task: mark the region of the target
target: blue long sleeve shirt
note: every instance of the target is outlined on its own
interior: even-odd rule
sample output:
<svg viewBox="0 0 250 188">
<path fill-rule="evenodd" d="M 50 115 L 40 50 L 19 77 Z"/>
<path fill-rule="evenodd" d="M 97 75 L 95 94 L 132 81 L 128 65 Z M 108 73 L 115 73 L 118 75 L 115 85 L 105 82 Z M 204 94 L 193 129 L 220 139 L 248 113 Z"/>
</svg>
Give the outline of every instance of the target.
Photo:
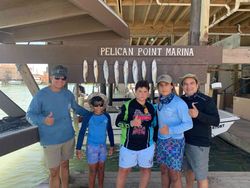
<svg viewBox="0 0 250 188">
<path fill-rule="evenodd" d="M 63 143 L 73 138 L 74 136 L 74 131 L 70 114 L 70 109 L 73 109 L 77 113 L 82 115 L 87 113 L 88 111 L 83 108 L 77 104 L 73 95 L 70 91 L 66 89 L 62 89 L 61 91 L 57 92 L 53 92 L 49 87 L 45 87 L 38 92 L 33 98 L 29 106 L 26 116 L 27 120 L 33 125 L 38 126 L 40 141 L 41 145 L 45 146 L 47 145 L 51 145 Z M 54 120 L 54 124 L 50 126 L 44 124 L 44 120 L 50 113 L 52 112 Z"/>
<path fill-rule="evenodd" d="M 83 120 L 81 128 L 78 136 L 76 149 L 80 150 L 82 146 L 85 134 L 88 128 L 87 144 L 96 145 L 102 144 L 106 144 L 106 140 L 107 134 L 108 133 L 109 140 L 112 147 L 114 146 L 114 138 L 110 115 L 108 113 L 104 113 L 99 115 L 97 115 L 91 112 L 90 113 L 85 115 L 83 118 Z"/>
<path fill-rule="evenodd" d="M 180 139 L 184 137 L 183 133 L 187 130 L 191 129 L 193 126 L 192 120 L 188 112 L 188 107 L 186 103 L 179 97 L 175 95 L 171 102 L 167 104 L 164 104 L 161 110 L 157 109 L 159 129 L 166 125 L 169 127 L 169 134 L 165 135 L 162 135 L 159 130 L 158 134 L 158 138 L 161 139 L 167 139 L 171 137 L 175 139 Z"/>
</svg>

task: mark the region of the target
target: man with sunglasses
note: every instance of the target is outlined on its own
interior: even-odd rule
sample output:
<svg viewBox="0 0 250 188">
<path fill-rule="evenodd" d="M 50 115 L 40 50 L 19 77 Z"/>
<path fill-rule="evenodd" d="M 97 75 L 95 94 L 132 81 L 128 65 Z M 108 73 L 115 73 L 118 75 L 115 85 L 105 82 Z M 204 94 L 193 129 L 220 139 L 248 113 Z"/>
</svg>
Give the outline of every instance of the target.
<svg viewBox="0 0 250 188">
<path fill-rule="evenodd" d="M 34 97 L 31 102 L 26 115 L 27 120 L 32 124 L 38 126 L 39 133 L 40 139 L 40 143 L 43 147 L 44 153 L 44 157 L 46 165 L 49 169 L 50 175 L 50 179 L 49 181 L 50 187 L 56 188 L 60 188 L 60 181 L 63 188 L 68 187 L 69 175 L 69 159 L 73 157 L 74 151 L 74 131 L 70 114 L 70 109 L 72 109 L 77 113 L 82 115 L 87 111 L 76 103 L 74 96 L 69 90 L 64 87 L 66 83 L 67 77 L 67 68 L 61 65 L 57 65 L 52 69 L 50 79 L 52 83 L 48 86 L 40 90 Z"/>
</svg>

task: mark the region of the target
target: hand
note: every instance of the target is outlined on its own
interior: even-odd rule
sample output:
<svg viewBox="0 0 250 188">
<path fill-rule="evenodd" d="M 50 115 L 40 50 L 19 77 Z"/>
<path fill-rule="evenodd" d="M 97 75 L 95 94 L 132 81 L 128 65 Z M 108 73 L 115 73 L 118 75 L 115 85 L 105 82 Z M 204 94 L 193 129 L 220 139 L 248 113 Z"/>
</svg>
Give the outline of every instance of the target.
<svg viewBox="0 0 250 188">
<path fill-rule="evenodd" d="M 50 114 L 45 118 L 44 123 L 49 126 L 52 126 L 54 123 L 53 113 L 51 111 Z"/>
<path fill-rule="evenodd" d="M 81 160 L 83 158 L 83 154 L 81 150 L 76 150 L 76 156 L 78 160 Z"/>
<path fill-rule="evenodd" d="M 165 135 L 169 134 L 169 127 L 166 125 L 162 125 L 164 126 L 159 129 L 159 130 L 162 135 Z"/>
<path fill-rule="evenodd" d="M 199 112 L 194 103 L 192 103 L 192 105 L 193 109 L 189 109 L 189 114 L 192 118 L 196 118 L 198 116 Z"/>
<path fill-rule="evenodd" d="M 114 151 L 114 147 L 110 147 L 108 154 L 108 156 L 109 156 L 113 155 Z"/>
<path fill-rule="evenodd" d="M 134 127 L 140 127 L 142 122 L 141 123 L 141 118 L 140 120 L 138 116 L 136 116 L 135 119 L 130 122 L 130 124 Z"/>
</svg>

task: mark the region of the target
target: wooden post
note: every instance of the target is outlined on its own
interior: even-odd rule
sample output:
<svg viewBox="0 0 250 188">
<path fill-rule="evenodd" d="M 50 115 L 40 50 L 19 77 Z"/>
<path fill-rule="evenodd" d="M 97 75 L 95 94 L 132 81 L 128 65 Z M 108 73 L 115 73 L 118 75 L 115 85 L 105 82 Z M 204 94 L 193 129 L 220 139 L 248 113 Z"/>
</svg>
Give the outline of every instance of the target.
<svg viewBox="0 0 250 188">
<path fill-rule="evenodd" d="M 109 93 L 108 97 L 108 101 L 109 101 L 108 105 L 111 106 L 112 106 L 113 92 L 113 84 L 109 84 L 108 87 L 108 95 Z"/>
<path fill-rule="evenodd" d="M 210 4 L 210 0 L 201 0 L 201 11 L 200 20 L 201 18 L 200 23 L 200 44 L 203 45 L 207 45 L 208 41 L 208 32 L 209 20 Z"/>
<path fill-rule="evenodd" d="M 37 92 L 38 90 L 39 92 L 39 88 L 29 68 L 27 65 L 28 64 L 16 64 L 16 66 L 22 77 L 29 90 L 33 97 Z"/>
<path fill-rule="evenodd" d="M 198 46 L 199 45 L 200 31 L 200 25 L 201 7 L 201 1 L 199 0 L 192 0 L 191 3 L 191 11 L 190 18 L 191 22 L 190 27 L 189 44 L 190 45 L 194 45 Z"/>
<path fill-rule="evenodd" d="M 106 84 L 105 83 L 101 83 L 100 86 L 100 92 L 106 95 L 107 94 L 106 91 Z"/>
</svg>

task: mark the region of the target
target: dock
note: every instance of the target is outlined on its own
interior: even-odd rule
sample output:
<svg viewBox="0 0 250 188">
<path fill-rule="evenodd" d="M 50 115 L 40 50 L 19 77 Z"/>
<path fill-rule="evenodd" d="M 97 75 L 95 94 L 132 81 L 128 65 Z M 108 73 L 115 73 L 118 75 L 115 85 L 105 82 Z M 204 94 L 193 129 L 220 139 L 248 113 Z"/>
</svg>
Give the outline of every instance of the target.
<svg viewBox="0 0 250 188">
<path fill-rule="evenodd" d="M 249 188 L 250 186 L 250 172 L 209 172 L 209 187 L 212 188 L 223 188 L 221 187 L 230 188 Z M 72 173 L 70 179 L 70 188 L 87 188 L 88 186 L 88 174 L 86 173 Z M 115 184 L 116 180 L 117 172 L 105 172 L 104 187 L 113 188 L 115 188 Z M 138 188 L 139 176 L 139 172 L 131 172 L 127 180 L 126 188 Z M 149 188 L 160 188 L 161 186 L 160 172 L 152 172 L 150 183 L 148 187 Z M 36 188 L 47 188 L 48 186 L 48 182 L 45 182 L 41 184 Z M 183 176 L 182 180 L 183 184 L 183 187 L 185 187 L 185 180 Z M 96 179 L 96 183 L 97 185 L 97 181 Z M 196 184 L 195 182 L 195 186 L 196 188 Z"/>
</svg>

